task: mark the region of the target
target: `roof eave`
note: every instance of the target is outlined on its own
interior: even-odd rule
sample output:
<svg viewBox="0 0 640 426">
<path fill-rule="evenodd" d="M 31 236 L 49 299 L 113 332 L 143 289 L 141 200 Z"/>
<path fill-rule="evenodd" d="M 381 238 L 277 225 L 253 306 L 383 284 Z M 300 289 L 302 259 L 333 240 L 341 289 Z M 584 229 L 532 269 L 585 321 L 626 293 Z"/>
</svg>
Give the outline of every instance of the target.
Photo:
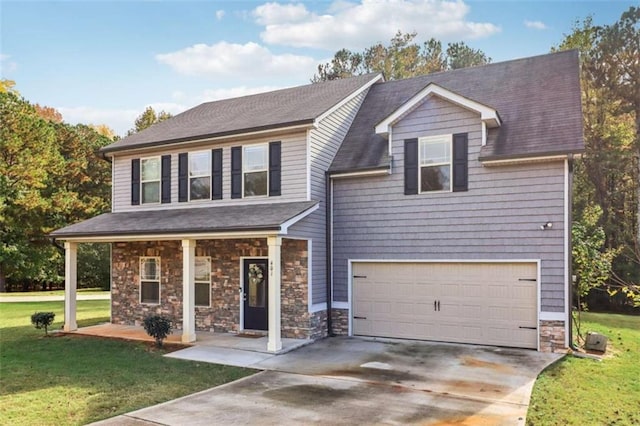
<svg viewBox="0 0 640 426">
<path fill-rule="evenodd" d="M 110 145 L 100 149 L 101 153 L 106 155 L 118 152 L 129 151 L 141 149 L 161 147 L 169 145 L 173 145 L 188 144 L 203 141 L 209 141 L 219 139 L 225 139 L 234 137 L 251 136 L 258 134 L 292 130 L 298 128 L 303 129 L 315 126 L 315 120 L 312 118 L 306 119 L 272 125 L 221 132 L 171 139 L 160 141 L 153 141 L 128 145 L 126 144 L 115 146 Z"/>
</svg>

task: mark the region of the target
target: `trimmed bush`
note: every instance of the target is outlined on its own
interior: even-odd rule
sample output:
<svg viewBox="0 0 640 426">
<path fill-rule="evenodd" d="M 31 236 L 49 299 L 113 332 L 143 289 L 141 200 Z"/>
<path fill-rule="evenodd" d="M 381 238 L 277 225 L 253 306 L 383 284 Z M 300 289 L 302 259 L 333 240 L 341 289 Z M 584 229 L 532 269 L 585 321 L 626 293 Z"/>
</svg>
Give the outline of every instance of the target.
<svg viewBox="0 0 640 426">
<path fill-rule="evenodd" d="M 53 322 L 55 317 L 55 313 L 51 312 L 35 312 L 31 317 L 31 323 L 34 325 L 36 329 L 40 329 L 45 328 L 45 335 L 48 335 L 48 328 Z"/>
<path fill-rule="evenodd" d="M 163 340 L 170 334 L 171 330 L 171 321 L 167 318 L 163 316 L 159 315 L 150 315 L 144 319 L 143 326 L 148 335 L 154 338 L 156 342 L 157 347 L 162 347 Z"/>
</svg>

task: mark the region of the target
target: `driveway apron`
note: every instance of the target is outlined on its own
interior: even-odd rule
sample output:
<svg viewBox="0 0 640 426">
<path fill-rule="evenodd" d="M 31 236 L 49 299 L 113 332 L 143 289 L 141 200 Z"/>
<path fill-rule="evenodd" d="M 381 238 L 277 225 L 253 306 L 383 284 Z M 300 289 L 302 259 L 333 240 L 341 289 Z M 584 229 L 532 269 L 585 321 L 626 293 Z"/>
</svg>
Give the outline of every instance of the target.
<svg viewBox="0 0 640 426">
<path fill-rule="evenodd" d="M 356 338 L 339 337 L 326 339 L 285 354 L 265 359 L 249 366 L 265 371 L 238 381 L 101 422 L 101 425 L 140 425 L 157 424 L 170 425 L 249 424 L 327 424 L 524 425 L 532 387 L 538 373 L 562 356 L 526 350 L 425 342 L 368 340 Z"/>
</svg>

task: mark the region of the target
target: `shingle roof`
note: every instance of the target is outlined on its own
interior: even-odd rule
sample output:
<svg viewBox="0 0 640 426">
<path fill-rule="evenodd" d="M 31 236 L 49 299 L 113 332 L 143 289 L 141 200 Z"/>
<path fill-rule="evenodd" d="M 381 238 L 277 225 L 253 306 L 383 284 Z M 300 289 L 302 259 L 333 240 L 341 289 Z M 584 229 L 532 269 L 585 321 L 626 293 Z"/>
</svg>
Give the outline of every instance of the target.
<svg viewBox="0 0 640 426">
<path fill-rule="evenodd" d="M 496 109 L 502 121 L 502 127 L 489 130 L 487 146 L 483 147 L 480 155 L 483 160 L 579 152 L 583 150 L 581 101 L 579 63 L 577 50 L 562 52 L 482 66 L 432 74 L 409 79 L 374 84 L 369 91 L 329 170 L 336 172 L 370 169 L 389 165 L 387 140 L 373 131 L 375 126 L 430 83 L 434 83 L 458 94 Z"/>
<path fill-rule="evenodd" d="M 171 118 L 102 148 L 102 152 L 108 152 L 207 138 L 302 124 L 308 124 L 373 79 L 378 78 L 379 74 L 368 74 L 351 78 L 312 84 L 242 97 L 205 103 L 188 110 Z"/>
<path fill-rule="evenodd" d="M 260 204 L 258 209 L 255 205 L 244 205 L 156 210 L 152 211 L 139 211 L 108 213 L 59 229 L 51 233 L 51 237 L 64 239 L 68 238 L 156 234 L 188 234 L 218 232 L 280 230 L 282 224 L 314 207 L 317 201 L 303 202 L 275 203 L 266 205 Z"/>
</svg>

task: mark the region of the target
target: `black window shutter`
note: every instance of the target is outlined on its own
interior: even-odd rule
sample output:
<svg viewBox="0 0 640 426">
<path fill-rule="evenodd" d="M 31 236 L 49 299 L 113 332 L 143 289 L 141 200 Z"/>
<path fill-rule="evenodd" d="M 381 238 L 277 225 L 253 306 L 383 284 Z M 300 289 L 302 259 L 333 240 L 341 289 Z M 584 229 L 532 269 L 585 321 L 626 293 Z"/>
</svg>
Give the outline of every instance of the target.
<svg viewBox="0 0 640 426">
<path fill-rule="evenodd" d="M 405 195 L 409 195 L 418 194 L 418 177 L 419 173 L 418 154 L 418 139 L 408 139 L 404 141 L 404 169 L 405 191 Z"/>
<path fill-rule="evenodd" d="M 467 132 L 462 134 L 453 134 L 453 192 L 468 191 L 468 136 Z"/>
<path fill-rule="evenodd" d="M 131 171 L 131 205 L 140 205 L 140 159 L 132 159 L 131 166 L 132 166 Z"/>
<path fill-rule="evenodd" d="M 188 153 L 180 153 L 178 156 L 178 202 L 184 202 L 188 201 Z"/>
<path fill-rule="evenodd" d="M 269 196 L 281 196 L 281 141 L 269 143 L 269 179 L 268 177 L 269 185 Z"/>
<path fill-rule="evenodd" d="M 242 147 L 231 147 L 231 198 L 242 198 Z"/>
<path fill-rule="evenodd" d="M 218 200 L 223 198 L 222 188 L 223 190 L 222 181 L 222 156 L 223 152 L 222 147 L 218 149 L 213 149 L 212 152 L 212 200 Z"/>
<path fill-rule="evenodd" d="M 171 155 L 165 155 L 161 157 L 161 203 L 171 203 Z"/>
</svg>

